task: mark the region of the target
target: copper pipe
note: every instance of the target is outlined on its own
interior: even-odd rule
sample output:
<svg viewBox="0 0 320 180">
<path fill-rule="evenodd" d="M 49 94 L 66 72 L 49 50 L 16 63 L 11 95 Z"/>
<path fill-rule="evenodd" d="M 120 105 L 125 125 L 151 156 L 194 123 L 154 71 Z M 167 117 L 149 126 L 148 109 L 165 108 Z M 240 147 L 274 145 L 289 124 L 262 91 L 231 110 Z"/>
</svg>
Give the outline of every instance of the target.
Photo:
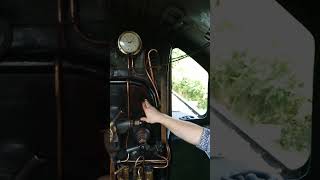
<svg viewBox="0 0 320 180">
<path fill-rule="evenodd" d="M 62 121 L 63 123 L 62 117 L 63 119 L 62 112 L 62 90 L 61 92 L 62 86 L 61 88 L 62 83 L 61 82 L 62 76 L 61 72 L 62 72 L 61 68 L 61 64 L 60 60 L 57 60 L 54 67 L 55 76 L 54 86 L 55 84 L 55 93 L 56 103 L 57 117 L 56 115 L 57 121 L 57 171 L 58 179 L 60 179 L 61 180 L 63 176 L 63 164 L 62 143 L 63 129 L 62 125 L 63 127 Z"/>
<path fill-rule="evenodd" d="M 155 49 L 152 49 L 148 51 L 147 56 L 144 61 L 145 69 L 147 75 L 155 91 L 156 96 L 159 103 L 161 104 L 165 104 L 166 103 L 161 103 L 161 100 L 159 96 L 158 90 L 156 84 L 156 82 L 154 78 L 151 62 L 150 58 L 150 54 L 152 51 L 159 52 Z M 162 124 L 161 127 L 161 139 L 162 143 L 163 143 L 167 145 L 167 141 L 166 137 L 167 131 L 166 126 L 165 128 Z M 164 110 L 164 106 L 161 107 L 161 112 L 165 112 Z M 164 81 L 161 81 L 161 89 L 163 86 Z M 166 92 L 165 91 L 161 91 L 162 94 Z M 149 71 L 151 71 L 152 74 L 150 75 Z M 163 97 L 165 97 L 164 95 Z"/>
<path fill-rule="evenodd" d="M 131 112 L 130 111 L 130 81 L 128 80 L 126 81 L 127 95 L 127 116 L 130 121 Z M 131 64 L 130 62 L 131 58 L 130 57 L 132 56 L 128 56 L 127 69 L 128 67 L 128 76 L 132 75 L 131 74 L 131 67 L 130 69 Z M 129 134 L 129 130 L 127 133 L 126 144 L 126 149 L 128 146 L 128 142 Z"/>
<path fill-rule="evenodd" d="M 131 60 L 131 68 L 133 72 L 135 72 L 135 68 L 134 70 L 135 66 L 134 68 L 134 62 L 135 61 Z"/>
<path fill-rule="evenodd" d="M 127 92 L 127 116 L 129 120 L 130 118 L 130 112 L 131 114 L 130 109 L 130 82 L 128 81 L 126 82 Z"/>
<path fill-rule="evenodd" d="M 66 47 L 65 37 L 64 22 L 63 10 L 64 8 L 63 4 L 63 0 L 57 0 L 58 14 L 57 12 L 58 26 L 58 30 L 59 36 L 58 34 L 59 39 L 58 40 L 60 49 L 62 49 Z"/>
<path fill-rule="evenodd" d="M 128 130 L 126 138 L 126 150 L 128 148 L 128 144 L 129 134 L 129 130 Z"/>
<path fill-rule="evenodd" d="M 109 45 L 109 42 L 105 41 L 103 41 L 92 39 L 90 38 L 81 31 L 79 27 L 79 21 L 80 21 L 78 16 L 77 16 L 75 4 L 75 0 L 69 0 L 70 4 L 70 12 L 72 23 L 72 25 L 75 31 L 79 34 L 81 38 L 91 43 L 98 45 L 106 46 Z"/>
<path fill-rule="evenodd" d="M 159 155 L 157 156 L 165 160 L 166 161 L 166 165 L 164 166 L 154 166 L 153 168 L 159 169 L 163 169 L 168 167 L 169 163 L 169 160 L 166 158 L 162 156 Z"/>
<path fill-rule="evenodd" d="M 168 167 L 170 159 L 171 159 L 171 152 L 169 147 L 167 143 L 166 145 L 167 153 L 167 157 L 162 156 L 158 155 L 157 156 L 163 159 L 164 159 L 165 163 L 167 164 L 163 166 L 154 166 L 154 168 L 159 169 L 163 169 Z M 162 160 L 150 160 L 153 161 L 164 161 Z"/>
<path fill-rule="evenodd" d="M 169 146 L 167 142 L 166 144 L 167 154 L 167 158 L 169 162 L 171 159 L 171 151 Z"/>
<path fill-rule="evenodd" d="M 136 168 L 138 164 L 139 159 L 142 158 L 143 158 L 142 163 L 144 161 L 144 157 L 143 156 L 139 156 L 136 160 L 135 163 L 134 168 Z M 141 164 L 141 163 L 140 162 L 140 164 Z"/>
<path fill-rule="evenodd" d="M 127 116 L 129 120 L 130 118 L 130 85 L 129 80 L 126 81 L 127 95 Z M 129 76 L 131 75 L 130 70 L 130 55 L 128 58 L 127 66 L 128 72 L 128 76 Z"/>
<path fill-rule="evenodd" d="M 141 160 L 137 161 L 133 160 L 128 160 L 127 163 L 136 163 L 136 162 L 140 163 L 144 162 L 149 163 L 154 163 L 159 164 L 168 163 L 164 160 Z"/>
<path fill-rule="evenodd" d="M 167 139 L 167 128 L 165 126 L 161 125 L 161 139 L 162 143 L 167 145 L 168 144 Z M 161 90 L 161 95 L 162 97 L 166 97 L 168 90 L 166 89 L 166 85 L 167 85 L 166 81 L 163 80 L 165 79 L 161 79 L 160 84 L 161 82 L 160 86 Z M 168 102 L 166 98 L 162 98 L 161 101 L 163 102 L 159 102 L 163 105 L 160 108 L 161 112 L 168 113 L 168 111 L 167 107 L 168 106 L 164 106 L 165 104 L 167 105 L 167 101 Z"/>
<path fill-rule="evenodd" d="M 118 162 L 120 163 L 124 163 L 128 161 L 130 156 L 128 152 L 126 160 L 120 161 Z"/>
<path fill-rule="evenodd" d="M 110 160 L 110 166 L 109 170 L 110 178 L 112 180 L 116 180 L 116 177 L 114 163 L 113 165 L 111 158 Z"/>
<path fill-rule="evenodd" d="M 148 64 L 151 72 L 150 73 L 153 80 L 154 82 L 155 80 L 152 69 L 151 62 L 150 53 L 152 52 L 156 52 L 157 53 L 159 52 L 155 49 L 150 49 L 152 50 L 149 50 L 147 55 L 148 59 Z"/>
<path fill-rule="evenodd" d="M 155 76 L 154 76 L 152 67 L 151 60 L 150 56 L 151 52 L 155 52 L 157 53 L 159 52 L 155 49 L 148 50 L 147 57 L 144 64 L 145 64 L 146 72 L 149 79 L 155 91 L 157 98 L 160 104 L 160 98 L 158 92 L 157 84 L 156 83 Z M 161 138 L 163 143 L 165 143 L 167 152 L 167 158 L 160 156 L 161 158 L 165 159 L 167 163 L 165 166 L 159 167 L 154 167 L 157 168 L 165 168 L 168 166 L 169 162 L 171 159 L 171 153 L 170 148 L 167 142 L 166 137 L 166 128 L 163 126 L 161 126 Z"/>
<path fill-rule="evenodd" d="M 142 76 L 146 75 L 143 73 L 138 73 L 135 69 L 135 64 L 133 60 L 131 62 L 131 70 L 134 74 Z"/>
<path fill-rule="evenodd" d="M 55 89 L 56 107 L 57 115 L 56 113 L 57 127 L 57 178 L 58 180 L 62 180 L 63 178 L 63 152 L 62 154 L 63 148 L 63 117 L 62 110 L 63 112 L 62 103 L 62 66 L 61 61 L 58 57 L 54 65 L 54 85 Z M 63 15 L 63 0 L 57 0 L 57 9 L 58 31 L 58 35 L 59 39 L 58 39 L 60 51 L 65 48 L 66 43 L 65 42 L 64 20 Z"/>
<path fill-rule="evenodd" d="M 153 86 L 156 96 L 157 99 L 160 104 L 160 98 L 157 87 L 155 78 L 153 73 L 150 57 L 150 53 L 154 51 L 157 52 L 159 52 L 155 49 L 152 49 L 148 51 L 147 56 L 144 61 L 145 70 L 148 77 L 152 86 Z"/>
<path fill-rule="evenodd" d="M 63 19 L 62 21 L 62 0 L 58 0 L 57 2 L 58 10 L 58 22 L 61 23 L 62 23 Z"/>
<path fill-rule="evenodd" d="M 137 174 L 137 180 L 142 180 L 142 173 L 139 171 L 143 168 L 141 167 L 142 166 L 138 167 Z"/>
<path fill-rule="evenodd" d="M 116 175 L 123 170 L 126 166 L 123 166 L 116 171 L 113 173 Z"/>
</svg>

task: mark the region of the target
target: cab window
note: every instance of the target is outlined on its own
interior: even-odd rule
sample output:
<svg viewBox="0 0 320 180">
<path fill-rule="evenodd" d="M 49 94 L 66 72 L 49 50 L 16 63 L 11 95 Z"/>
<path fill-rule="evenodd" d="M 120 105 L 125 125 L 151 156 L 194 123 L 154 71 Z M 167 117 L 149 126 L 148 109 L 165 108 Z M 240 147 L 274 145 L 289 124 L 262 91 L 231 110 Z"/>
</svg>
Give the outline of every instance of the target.
<svg viewBox="0 0 320 180">
<path fill-rule="evenodd" d="M 214 101 L 213 107 L 229 121 L 233 123 L 265 150 L 291 170 L 297 169 L 303 166 L 310 156 L 311 147 L 312 107 L 314 57 L 315 49 L 313 37 L 308 30 L 275 1 L 263 1 L 243 0 L 239 1 L 225 0 L 218 3 L 214 9 L 215 18 L 215 42 L 216 46 L 213 55 L 212 71 L 210 75 L 212 82 L 211 90 Z M 225 154 L 232 153 L 232 148 L 214 145 L 217 150 Z M 217 135 L 217 141 L 222 135 Z"/>
<path fill-rule="evenodd" d="M 207 111 L 208 101 L 208 72 L 200 65 L 193 59 L 184 52 L 178 48 L 174 48 L 172 51 L 171 61 L 172 73 L 172 116 L 178 119 L 185 120 L 199 119 L 203 118 Z"/>
</svg>

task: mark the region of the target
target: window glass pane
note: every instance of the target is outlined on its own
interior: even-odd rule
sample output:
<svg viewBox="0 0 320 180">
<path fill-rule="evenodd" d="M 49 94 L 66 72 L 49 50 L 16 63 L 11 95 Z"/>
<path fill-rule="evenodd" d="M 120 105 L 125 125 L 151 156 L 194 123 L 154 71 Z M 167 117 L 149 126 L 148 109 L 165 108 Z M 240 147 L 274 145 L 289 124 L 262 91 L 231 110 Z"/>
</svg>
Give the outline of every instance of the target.
<svg viewBox="0 0 320 180">
<path fill-rule="evenodd" d="M 188 120 L 189 119 L 195 119 L 199 118 L 206 113 L 207 109 L 208 89 L 208 72 L 202 67 L 193 59 L 187 55 L 181 49 L 176 48 L 172 50 L 172 114 L 175 118 Z"/>
<path fill-rule="evenodd" d="M 214 11 L 215 18 L 215 47 L 213 55 L 213 72 L 211 76 L 214 103 L 213 107 L 248 135 L 289 169 L 296 169 L 304 165 L 310 154 L 312 102 L 314 51 L 314 40 L 312 36 L 306 29 L 275 1 L 270 0 L 266 1 L 246 0 L 237 1 L 223 0 L 216 3 Z"/>
</svg>

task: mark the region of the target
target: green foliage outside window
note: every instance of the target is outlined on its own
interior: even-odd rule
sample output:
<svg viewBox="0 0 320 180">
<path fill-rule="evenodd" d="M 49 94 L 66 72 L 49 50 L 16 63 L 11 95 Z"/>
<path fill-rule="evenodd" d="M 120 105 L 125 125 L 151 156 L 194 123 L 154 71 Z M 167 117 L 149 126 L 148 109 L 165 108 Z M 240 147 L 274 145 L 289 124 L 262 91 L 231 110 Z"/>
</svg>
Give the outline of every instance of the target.
<svg viewBox="0 0 320 180">
<path fill-rule="evenodd" d="M 230 59 L 219 65 L 214 66 L 214 70 L 210 76 L 212 94 L 217 101 L 228 108 L 233 112 L 244 119 L 248 120 L 253 124 L 273 124 L 282 126 L 281 135 L 279 142 L 283 149 L 293 149 L 299 151 L 310 148 L 311 128 L 311 114 L 305 114 L 305 118 L 300 118 L 299 111 L 304 103 L 310 103 L 307 99 L 296 94 L 296 90 L 303 87 L 303 83 L 298 81 L 290 71 L 287 63 L 282 60 L 276 59 L 269 61 L 253 58 L 249 58 L 246 52 L 235 52 Z"/>
<path fill-rule="evenodd" d="M 187 99 L 187 100 L 196 101 L 197 101 L 197 108 L 202 109 L 206 109 L 207 107 L 207 98 L 206 94 L 205 89 L 200 81 L 188 79 L 189 78 L 183 78 L 180 80 L 174 80 L 172 83 L 172 89 L 183 97 Z"/>
</svg>

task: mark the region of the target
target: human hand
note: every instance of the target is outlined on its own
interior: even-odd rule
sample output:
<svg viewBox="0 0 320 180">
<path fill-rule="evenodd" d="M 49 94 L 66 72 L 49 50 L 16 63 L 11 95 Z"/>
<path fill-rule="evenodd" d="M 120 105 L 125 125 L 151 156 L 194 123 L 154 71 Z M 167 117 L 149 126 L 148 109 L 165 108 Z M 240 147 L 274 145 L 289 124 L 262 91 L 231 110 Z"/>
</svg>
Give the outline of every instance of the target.
<svg viewBox="0 0 320 180">
<path fill-rule="evenodd" d="M 146 117 L 141 117 L 140 120 L 145 122 L 153 124 L 154 123 L 161 123 L 165 116 L 164 114 L 160 112 L 154 107 L 145 99 L 145 100 L 146 101 L 142 102 L 142 106 L 145 113 Z"/>
</svg>

